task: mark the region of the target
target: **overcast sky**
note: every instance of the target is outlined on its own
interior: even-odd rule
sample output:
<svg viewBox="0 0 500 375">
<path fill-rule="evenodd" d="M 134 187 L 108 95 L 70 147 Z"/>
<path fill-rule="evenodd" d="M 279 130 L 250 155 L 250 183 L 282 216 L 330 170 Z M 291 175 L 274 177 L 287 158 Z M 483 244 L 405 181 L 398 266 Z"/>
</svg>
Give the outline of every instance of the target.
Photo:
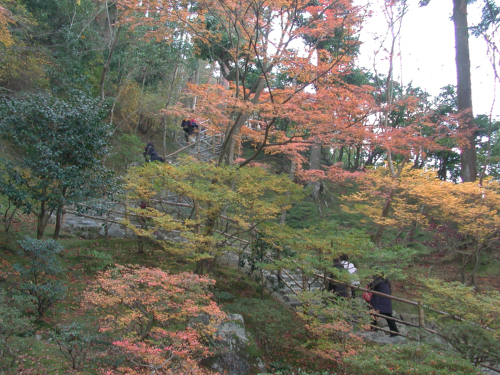
<svg viewBox="0 0 500 375">
<path fill-rule="evenodd" d="M 406 84 L 413 81 L 413 87 L 419 87 L 435 96 L 440 92 L 440 88 L 450 84 L 456 85 L 455 47 L 453 23 L 450 18 L 452 13 L 452 0 L 432 0 L 427 7 L 419 8 L 416 0 L 410 0 L 411 5 L 408 12 L 403 21 L 403 27 L 399 47 L 400 55 L 395 62 L 395 79 Z M 487 53 L 486 46 L 482 39 L 470 36 L 471 70 L 473 105 L 474 115 L 481 114 L 490 114 L 494 96 L 494 77 Z M 374 51 L 380 47 L 380 39 L 375 39 L 384 35 L 387 25 L 384 17 L 380 11 L 380 5 L 383 0 L 372 0 L 371 8 L 374 12 L 373 16 L 367 21 L 361 34 L 361 38 L 363 42 L 359 65 L 373 71 L 373 62 Z M 480 17 L 480 7 L 482 2 L 469 6 L 469 26 L 474 24 Z M 380 52 L 376 62 L 378 72 L 387 74 L 387 53 Z M 500 98 L 496 98 L 493 117 L 500 119 Z M 369 0 L 355 0 L 360 4 L 366 4 Z"/>
</svg>

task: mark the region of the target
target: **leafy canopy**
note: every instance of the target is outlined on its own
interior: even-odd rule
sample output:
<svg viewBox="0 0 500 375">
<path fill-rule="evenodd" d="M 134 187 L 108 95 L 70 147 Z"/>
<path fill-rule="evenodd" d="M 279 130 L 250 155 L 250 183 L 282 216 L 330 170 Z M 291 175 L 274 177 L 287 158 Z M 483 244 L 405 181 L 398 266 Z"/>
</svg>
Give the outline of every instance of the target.
<svg viewBox="0 0 500 375">
<path fill-rule="evenodd" d="M 42 236 L 48 217 L 55 208 L 74 203 L 102 194 L 111 181 L 112 174 L 102 165 L 101 159 L 109 153 L 108 145 L 110 134 L 109 126 L 102 122 L 107 112 L 96 99 L 91 98 L 80 92 L 73 92 L 64 100 L 49 95 L 35 94 L 20 98 L 0 102 L 0 111 L 2 118 L 0 125 L 0 136 L 7 141 L 19 153 L 20 161 L 4 160 L 5 167 L 0 175 L 0 192 L 6 195 L 16 206 L 32 212 L 38 217 L 38 238 Z"/>
</svg>

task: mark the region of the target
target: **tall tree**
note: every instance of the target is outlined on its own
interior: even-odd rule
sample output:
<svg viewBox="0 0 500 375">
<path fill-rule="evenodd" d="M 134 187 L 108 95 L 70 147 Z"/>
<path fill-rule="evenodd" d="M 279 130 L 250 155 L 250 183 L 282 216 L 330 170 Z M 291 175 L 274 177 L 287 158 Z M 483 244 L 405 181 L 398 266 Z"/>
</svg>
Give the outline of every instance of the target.
<svg viewBox="0 0 500 375">
<path fill-rule="evenodd" d="M 463 133 L 463 140 L 461 143 L 461 177 L 464 182 L 471 182 L 475 181 L 477 177 L 476 156 L 475 142 L 476 132 L 474 129 L 474 121 L 472 100 L 470 62 L 469 43 L 469 36 L 467 12 L 467 5 L 475 0 L 453 0 L 453 20 L 455 32 L 455 52 L 457 75 L 457 87 L 458 109 L 461 114 L 461 129 Z M 425 7 L 431 0 L 421 0 L 420 4 Z"/>
<path fill-rule="evenodd" d="M 468 26 L 467 13 L 467 0 L 453 0 L 453 19 L 455 30 L 456 62 L 457 72 L 457 86 L 458 108 L 459 112 L 462 112 L 462 127 L 465 132 L 465 140 L 461 149 L 461 177 L 464 182 L 471 182 L 475 181 L 477 177 L 475 139 L 477 133 L 473 130 L 474 124 L 472 101 L 470 63 Z"/>
</svg>

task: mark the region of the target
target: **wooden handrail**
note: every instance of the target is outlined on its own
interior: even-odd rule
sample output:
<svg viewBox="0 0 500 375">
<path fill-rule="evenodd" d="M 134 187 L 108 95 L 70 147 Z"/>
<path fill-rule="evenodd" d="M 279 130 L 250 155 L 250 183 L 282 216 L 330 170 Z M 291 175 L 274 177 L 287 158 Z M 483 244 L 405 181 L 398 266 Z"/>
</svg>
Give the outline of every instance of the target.
<svg viewBox="0 0 500 375">
<path fill-rule="evenodd" d="M 397 297 L 387 294 L 382 293 L 380 292 L 365 288 L 356 286 L 348 283 L 333 279 L 323 275 L 314 273 L 314 275 L 318 277 L 323 278 L 328 281 L 331 281 L 335 283 L 340 284 L 344 286 L 348 286 L 354 289 L 364 291 L 362 292 L 367 292 L 385 297 L 390 299 L 417 306 L 419 305 L 419 302 L 407 300 L 403 298 Z"/>
<path fill-rule="evenodd" d="M 164 159 L 167 160 L 167 158 L 174 156 L 179 153 L 204 141 L 215 137 L 219 135 L 217 134 L 212 136 L 208 136 L 205 138 L 197 137 L 197 139 L 195 142 L 188 144 L 188 145 L 181 148 L 168 155 L 166 155 Z"/>
<path fill-rule="evenodd" d="M 330 278 L 321 274 L 313 273 L 313 276 L 345 286 L 349 287 L 352 289 L 379 295 L 390 299 L 418 307 L 419 324 L 418 327 L 426 330 L 432 333 L 438 333 L 425 327 L 424 308 L 426 308 L 442 315 L 447 315 L 453 318 L 465 321 L 465 320 L 448 313 L 434 309 L 421 303 L 422 302 L 413 301 L 365 288 Z M 247 245 L 251 243 L 251 242 L 229 234 L 216 230 L 216 232 L 227 238 L 230 238 L 241 242 Z M 119 222 L 105 218 L 100 218 L 75 212 L 67 211 L 80 216 L 108 222 L 120 224 Z M 303 286 L 296 282 L 287 270 L 281 269 L 299 288 L 304 289 Z M 165 201 L 160 202 L 167 204 L 188 207 L 192 206 L 188 204 Z M 475 323 L 470 323 L 492 332 L 496 331 L 488 327 L 482 327 Z M 395 321 L 412 326 L 417 326 L 412 323 L 408 324 L 408 322 L 400 321 L 393 318 Z M 289 290 L 296 294 L 295 290 L 292 288 L 285 282 Z M 270 256 L 266 254 L 266 258 L 273 262 L 275 261 Z M 252 253 L 247 250 L 242 250 L 243 253 L 250 254 Z M 233 221 L 229 218 L 223 218 L 226 220 Z M 84 203 L 79 205 L 87 206 Z M 298 264 L 296 268 L 301 268 Z"/>
</svg>

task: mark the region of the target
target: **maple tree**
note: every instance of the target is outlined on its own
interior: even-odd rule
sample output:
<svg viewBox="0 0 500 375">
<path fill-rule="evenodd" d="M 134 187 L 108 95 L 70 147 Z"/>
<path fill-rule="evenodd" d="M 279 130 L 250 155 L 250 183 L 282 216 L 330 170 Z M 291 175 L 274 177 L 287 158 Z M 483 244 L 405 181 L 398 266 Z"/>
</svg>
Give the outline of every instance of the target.
<svg viewBox="0 0 500 375">
<path fill-rule="evenodd" d="M 200 366 L 199 362 L 213 354 L 207 343 L 215 338 L 216 325 L 225 319 L 225 315 L 211 299 L 210 289 L 216 281 L 189 273 L 170 274 L 160 269 L 119 265 L 98 275 L 95 281 L 84 294 L 82 303 L 88 308 L 98 308 L 108 312 L 101 320 L 100 331 L 115 334 L 114 347 L 127 358 L 127 363 L 114 370 L 108 370 L 107 374 L 144 374 L 153 371 L 163 374 L 185 373 L 190 374 L 204 374 L 209 373 Z M 199 319 L 200 315 L 207 317 L 207 323 Z"/>
<path fill-rule="evenodd" d="M 420 281 L 424 286 L 423 300 L 430 309 L 430 314 L 437 325 L 442 338 L 451 348 L 476 366 L 481 363 L 490 366 L 498 366 L 500 362 L 500 334 L 495 330 L 500 322 L 500 301 L 497 291 L 486 291 L 478 294 L 472 287 L 468 287 L 458 282 L 447 283 L 440 280 L 428 278 Z M 433 346 L 444 347 L 440 343 L 433 342 Z"/>
<path fill-rule="evenodd" d="M 196 109 L 194 115 L 205 120 L 204 125 L 212 132 L 218 132 L 226 135 L 218 163 L 233 164 L 236 145 L 243 139 L 250 139 L 258 146 L 255 155 L 239 163 L 244 165 L 264 149 L 274 148 L 281 153 L 285 145 L 294 144 L 296 148 L 289 151 L 298 158 L 300 149 L 308 149 L 312 143 L 305 140 L 311 137 L 310 130 L 316 126 L 313 116 L 308 115 L 306 110 L 315 107 L 315 94 L 305 92 L 307 86 L 318 92 L 321 86 L 329 85 L 328 89 L 323 89 L 323 104 L 316 112 L 329 120 L 323 121 L 321 133 L 330 138 L 334 127 L 341 124 L 344 117 L 331 115 L 332 106 L 341 102 L 347 106 L 335 105 L 336 110 L 343 114 L 356 107 L 356 95 L 367 91 L 339 82 L 339 77 L 348 71 L 352 56 L 352 50 L 358 44 L 353 36 L 359 28 L 362 14 L 360 9 L 345 1 L 311 3 L 306 1 L 291 3 L 276 1 L 261 3 L 252 1 L 240 2 L 198 2 L 195 7 L 165 1 L 160 7 L 155 2 L 147 1 L 138 4 L 122 0 L 119 4 L 123 12 L 125 21 L 132 25 L 151 25 L 150 37 L 172 39 L 179 28 L 191 35 L 196 47 L 207 57 L 218 62 L 218 68 L 228 88 L 210 83 L 188 85 L 189 94 L 196 97 Z M 190 112 L 185 108 L 175 106 L 165 113 L 175 116 L 181 114 L 185 116 Z M 155 8 L 154 14 L 147 13 L 149 9 Z M 340 38 L 342 43 L 331 43 Z M 336 123 L 333 117 L 340 117 Z"/>
<path fill-rule="evenodd" d="M 132 169 L 126 179 L 126 185 L 130 211 L 150 221 L 148 228 L 137 227 L 131 219 L 125 222 L 137 235 L 155 239 L 155 232 L 163 230 L 167 237 L 157 237 L 156 241 L 167 251 L 189 260 L 197 262 L 197 273 L 203 273 L 204 260 L 212 259 L 240 238 L 244 238 L 263 222 L 276 218 L 281 212 L 303 196 L 302 188 L 285 177 L 271 174 L 261 167 L 236 168 L 188 161 L 177 166 L 167 164 L 149 163 L 144 166 Z M 168 238 L 170 232 L 179 234 L 183 242 L 173 241 Z M 141 210 L 139 202 L 147 202 L 148 207 Z M 171 202 L 167 197 L 174 197 Z"/>
<path fill-rule="evenodd" d="M 498 215 L 500 208 L 500 187 L 497 181 L 486 180 L 481 187 L 474 183 L 453 184 L 449 183 L 438 183 L 436 179 L 430 179 L 428 184 L 418 184 L 412 189 L 412 193 L 422 204 L 427 206 L 428 212 L 435 221 L 443 225 L 448 224 L 456 231 L 454 235 L 445 235 L 446 241 L 452 250 L 456 252 L 461 258 L 461 281 L 466 283 L 467 266 L 471 263 L 470 276 L 470 283 L 477 287 L 477 275 L 481 261 L 482 254 L 493 246 L 499 237 L 498 228 L 500 224 L 500 219 Z"/>
<path fill-rule="evenodd" d="M 387 167 L 368 172 L 358 180 L 361 185 L 361 190 L 347 198 L 355 203 L 354 207 L 343 206 L 346 211 L 363 213 L 379 226 L 397 228 L 397 237 L 402 238 L 406 234 L 411 239 L 417 229 L 426 230 L 442 226 L 449 227 L 451 231 L 442 231 L 443 236 L 449 247 L 461 257 L 461 268 L 462 282 L 466 282 L 466 265 L 474 265 L 470 271 L 471 283 L 477 287 L 477 273 L 481 260 L 481 254 L 492 246 L 498 239 L 498 227 L 500 223 L 498 213 L 500 209 L 500 187 L 497 181 L 487 180 L 481 187 L 474 183 L 464 183 L 458 184 L 438 179 L 434 170 L 403 168 L 399 178 L 393 179 Z M 385 201 L 389 196 L 391 200 L 391 206 L 389 211 L 380 210 L 380 206 L 372 204 L 376 201 Z"/>
<path fill-rule="evenodd" d="M 370 322 L 371 318 L 367 312 L 366 303 L 360 299 L 348 299 L 332 297 L 332 293 L 325 291 L 321 293 L 304 292 L 297 297 L 303 304 L 297 308 L 297 313 L 304 321 L 309 334 L 309 339 L 307 344 L 311 351 L 311 355 L 315 356 L 320 360 L 324 360 L 332 366 L 342 364 L 344 360 L 358 353 L 364 346 L 362 338 L 354 332 L 353 328 L 354 322 L 345 316 L 356 316 L 356 323 L 360 328 L 367 327 Z M 317 303 L 318 299 L 323 303 Z"/>
</svg>

